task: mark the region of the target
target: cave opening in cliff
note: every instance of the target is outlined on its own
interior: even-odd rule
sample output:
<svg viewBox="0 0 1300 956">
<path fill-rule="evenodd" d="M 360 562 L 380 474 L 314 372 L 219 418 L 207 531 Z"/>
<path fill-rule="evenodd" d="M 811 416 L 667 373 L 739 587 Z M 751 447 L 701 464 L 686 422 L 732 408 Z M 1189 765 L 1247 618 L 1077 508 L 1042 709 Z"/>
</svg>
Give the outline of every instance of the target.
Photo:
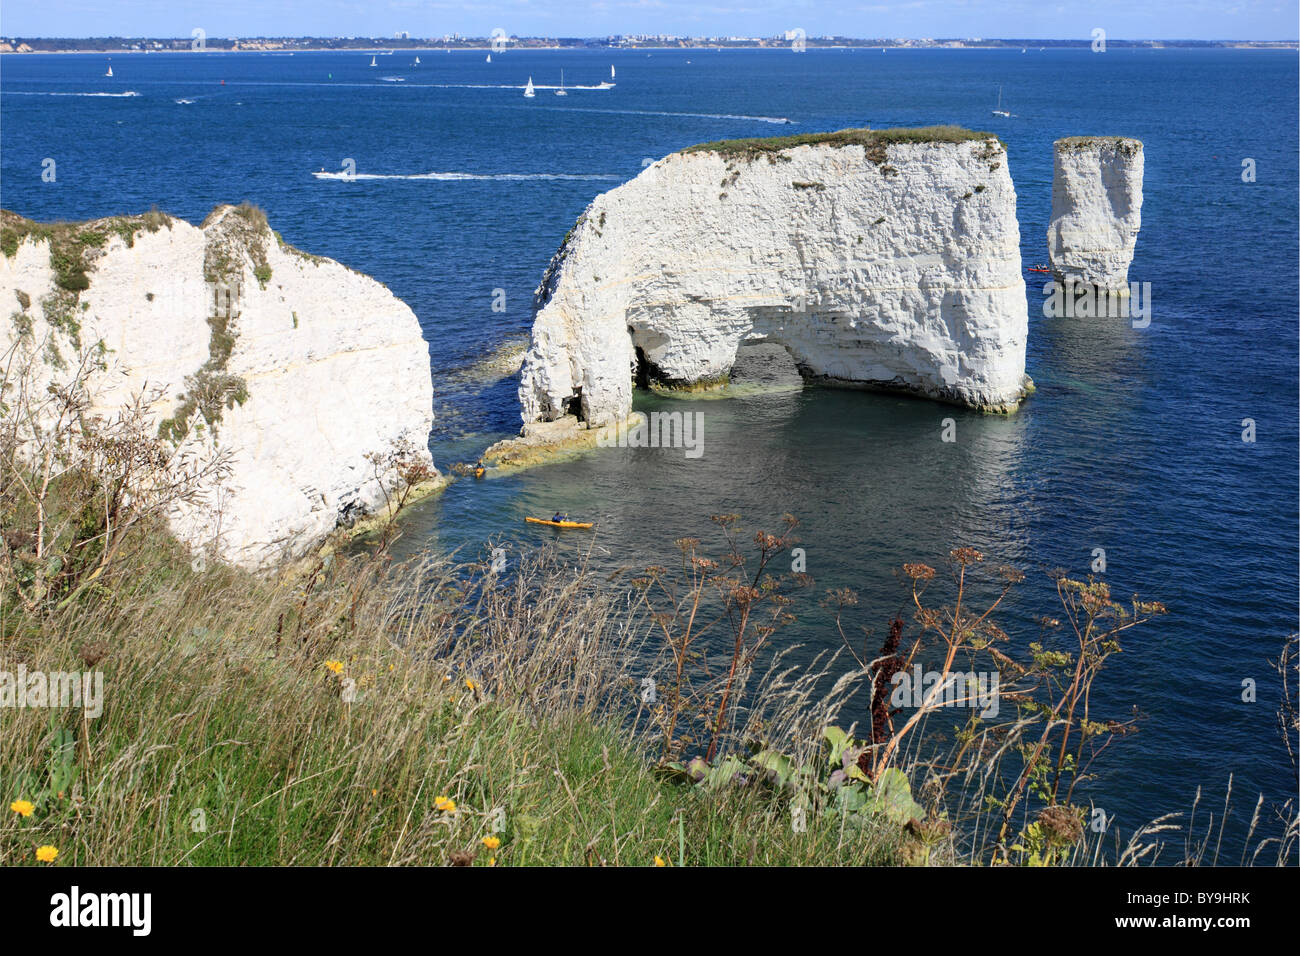
<svg viewBox="0 0 1300 956">
<path fill-rule="evenodd" d="M 635 363 L 633 373 L 634 384 L 636 388 L 645 390 L 650 388 L 652 379 L 652 365 L 641 346 L 637 345 L 635 349 Z"/>
<path fill-rule="evenodd" d="M 567 398 L 563 400 L 563 414 L 572 415 L 580 421 L 585 420 L 585 415 L 583 410 L 582 395 L 582 386 L 576 386 L 572 394 Z"/>
</svg>

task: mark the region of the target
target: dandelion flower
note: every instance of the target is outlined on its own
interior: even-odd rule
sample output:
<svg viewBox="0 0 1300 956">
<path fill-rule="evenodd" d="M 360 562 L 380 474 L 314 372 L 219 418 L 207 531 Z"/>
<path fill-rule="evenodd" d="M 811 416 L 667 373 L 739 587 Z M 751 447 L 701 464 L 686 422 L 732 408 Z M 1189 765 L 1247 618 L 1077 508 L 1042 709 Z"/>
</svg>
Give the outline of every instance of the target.
<svg viewBox="0 0 1300 956">
<path fill-rule="evenodd" d="M 454 813 L 456 809 L 456 804 L 451 799 L 444 795 L 436 798 L 435 803 L 435 807 L 439 810 L 448 813 Z"/>
<path fill-rule="evenodd" d="M 484 846 L 490 850 L 496 850 L 500 845 L 500 839 L 495 836 L 488 836 L 481 839 L 481 841 Z"/>
<path fill-rule="evenodd" d="M 476 683 L 471 679 L 466 679 L 465 683 L 467 688 L 472 691 L 476 691 L 477 687 Z"/>
<path fill-rule="evenodd" d="M 11 811 L 23 817 L 30 817 L 34 810 L 34 805 L 29 801 L 20 799 L 15 801 L 10 804 Z"/>
<path fill-rule="evenodd" d="M 336 675 L 341 673 L 344 668 L 344 662 L 337 660 L 329 660 L 324 663 L 326 668 Z"/>
<path fill-rule="evenodd" d="M 658 867 L 662 867 L 666 866 L 665 860 L 657 854 L 654 858 L 654 866 Z"/>
<path fill-rule="evenodd" d="M 50 845 L 44 845 L 37 849 L 35 855 L 37 860 L 41 862 L 49 863 L 53 862 L 59 853 L 58 849 Z"/>
</svg>

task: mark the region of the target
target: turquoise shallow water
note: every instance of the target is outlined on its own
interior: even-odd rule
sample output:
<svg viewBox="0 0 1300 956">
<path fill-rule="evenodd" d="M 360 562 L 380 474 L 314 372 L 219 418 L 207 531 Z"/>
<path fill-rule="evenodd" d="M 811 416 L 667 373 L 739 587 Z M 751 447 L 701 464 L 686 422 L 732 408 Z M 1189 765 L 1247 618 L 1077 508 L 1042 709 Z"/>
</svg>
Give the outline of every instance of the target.
<svg viewBox="0 0 1300 956">
<path fill-rule="evenodd" d="M 1088 794 L 1129 829 L 1163 812 L 1189 809 L 1198 785 L 1218 801 L 1232 773 L 1238 808 L 1224 844 L 1240 839 L 1258 791 L 1273 805 L 1295 794 L 1295 776 L 1274 726 L 1279 688 L 1267 664 L 1297 625 L 1297 60 L 1294 53 L 1214 51 L 896 51 L 508 53 L 489 66 L 479 54 L 425 54 L 415 70 L 398 54 L 373 71 L 362 54 L 115 56 L 111 82 L 96 56 L 33 56 L 0 60 L 0 202 L 33 218 L 81 218 L 160 207 L 198 222 L 217 201 L 257 202 L 289 242 L 373 274 L 414 307 L 429 340 L 438 418 L 431 445 L 440 464 L 473 455 L 519 426 L 513 380 L 486 381 L 468 369 L 529 326 L 531 293 L 564 233 L 592 196 L 638 173 L 644 160 L 701 140 L 839 128 L 951 122 L 998 132 L 1007 143 L 1026 264 L 1044 260 L 1054 138 L 1084 133 L 1137 135 L 1147 145 L 1144 221 L 1130 278 L 1152 283 L 1152 326 L 1041 318 L 1041 283 L 1029 281 L 1029 370 L 1039 390 L 1014 418 L 983 417 L 904 397 L 808 388 L 696 403 L 642 396 L 640 407 L 703 412 L 705 453 L 696 460 L 666 449 L 609 450 L 498 480 L 460 483 L 411 514 L 403 546 L 475 550 L 504 536 L 515 551 L 553 541 L 573 550 L 586 540 L 523 527 L 521 517 L 562 509 L 597 520 L 596 558 L 612 567 L 666 562 L 681 535 L 708 536 L 710 513 L 741 512 L 751 530 L 794 512 L 818 589 L 848 585 L 862 590 L 861 618 L 880 634 L 905 597 L 894 571 L 904 560 L 937 563 L 948 549 L 968 543 L 1030 575 L 1002 623 L 1025 640 L 1037 634 L 1033 618 L 1052 609 L 1047 568 L 1085 573 L 1094 547 L 1106 548 L 1111 587 L 1165 601 L 1172 614 L 1133 635 L 1105 682 L 1097 705 L 1118 716 L 1140 709 L 1143 728 L 1108 751 Z M 607 78 L 611 61 L 619 68 L 615 89 L 525 101 L 512 86 L 527 80 L 589 84 Z M 787 637 L 813 649 L 837 644 L 828 615 L 810 602 Z M 479 178 L 379 178 L 346 183 L 311 176 L 351 158 L 369 175 L 460 173 Z M 58 160 L 58 183 L 40 181 L 43 158 Z M 942 418 L 956 419 L 958 442 L 939 441 Z M 1257 704 L 1240 701 L 1244 678 L 1259 681 Z M 1012 119 L 990 116 L 999 84 Z M 1258 442 L 1241 442 L 1241 420 L 1257 421 Z M 1240 182 L 1244 157 L 1256 159 L 1257 182 Z M 493 289 L 506 290 L 506 312 L 492 312 Z M 138 96 L 50 96 L 132 91 Z"/>
</svg>

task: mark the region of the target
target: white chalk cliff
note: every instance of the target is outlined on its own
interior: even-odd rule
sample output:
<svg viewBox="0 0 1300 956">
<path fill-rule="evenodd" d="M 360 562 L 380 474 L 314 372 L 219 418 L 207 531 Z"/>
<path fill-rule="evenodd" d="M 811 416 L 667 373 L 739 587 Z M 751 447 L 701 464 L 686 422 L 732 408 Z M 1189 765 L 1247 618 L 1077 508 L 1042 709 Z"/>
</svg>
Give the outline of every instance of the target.
<svg viewBox="0 0 1300 956">
<path fill-rule="evenodd" d="M 1052 214 L 1047 233 L 1050 263 L 1056 282 L 1090 285 L 1105 290 L 1127 289 L 1128 275 L 1141 222 L 1144 151 L 1140 140 L 1120 137 L 1069 137 L 1055 142 Z"/>
<path fill-rule="evenodd" d="M 765 341 L 786 346 L 806 378 L 850 386 L 894 389 L 987 410 L 1014 410 L 1030 384 L 1024 373 L 1027 315 L 1015 199 L 1004 147 L 996 138 L 941 128 L 874 132 L 858 130 L 766 141 L 708 144 L 668 156 L 592 202 L 551 262 L 537 294 L 538 310 L 518 389 L 525 423 L 555 419 L 571 411 L 593 426 L 624 419 L 630 411 L 636 373 L 669 385 L 696 386 L 724 381 L 742 342 Z"/>
<path fill-rule="evenodd" d="M 427 441 L 432 422 L 432 389 L 428 348 L 413 312 L 378 282 L 329 259 L 310 256 L 282 243 L 256 209 L 222 206 L 200 227 L 162 215 L 99 220 L 69 227 L 44 227 L 4 212 L 5 253 L 0 259 L 0 354 L 25 353 L 48 383 L 66 382 L 74 375 L 78 351 L 103 343 L 102 365 L 90 378 L 91 411 L 109 416 L 138 394 L 161 388 L 154 424 L 169 442 L 191 444 L 198 455 L 228 454 L 230 470 L 201 506 L 179 509 L 172 514 L 172 527 L 191 547 L 247 567 L 261 567 L 299 555 L 339 525 L 374 509 L 394 475 L 380 474 L 364 456 L 407 440 L 428 465 Z"/>
</svg>

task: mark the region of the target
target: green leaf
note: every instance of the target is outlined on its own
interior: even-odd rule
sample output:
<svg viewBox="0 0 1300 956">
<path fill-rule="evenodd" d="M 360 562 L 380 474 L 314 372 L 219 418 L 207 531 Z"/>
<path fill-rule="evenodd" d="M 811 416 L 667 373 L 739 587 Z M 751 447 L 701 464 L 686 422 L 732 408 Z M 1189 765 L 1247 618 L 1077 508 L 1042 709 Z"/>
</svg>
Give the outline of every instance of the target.
<svg viewBox="0 0 1300 956">
<path fill-rule="evenodd" d="M 905 774 L 897 768 L 887 768 L 873 784 L 869 806 L 871 812 L 882 814 L 891 819 L 903 824 L 912 819 L 924 819 L 925 815 L 924 809 L 913 799 L 910 790 L 910 784 Z"/>
<path fill-rule="evenodd" d="M 754 764 L 759 768 L 770 773 L 777 787 L 784 788 L 794 776 L 795 770 L 789 758 L 783 754 L 770 750 L 763 750 L 752 758 Z"/>
<path fill-rule="evenodd" d="M 832 766 L 840 763 L 843 753 L 851 744 L 851 739 L 846 732 L 835 726 L 824 728 L 823 735 L 830 748 L 829 761 Z"/>
</svg>

